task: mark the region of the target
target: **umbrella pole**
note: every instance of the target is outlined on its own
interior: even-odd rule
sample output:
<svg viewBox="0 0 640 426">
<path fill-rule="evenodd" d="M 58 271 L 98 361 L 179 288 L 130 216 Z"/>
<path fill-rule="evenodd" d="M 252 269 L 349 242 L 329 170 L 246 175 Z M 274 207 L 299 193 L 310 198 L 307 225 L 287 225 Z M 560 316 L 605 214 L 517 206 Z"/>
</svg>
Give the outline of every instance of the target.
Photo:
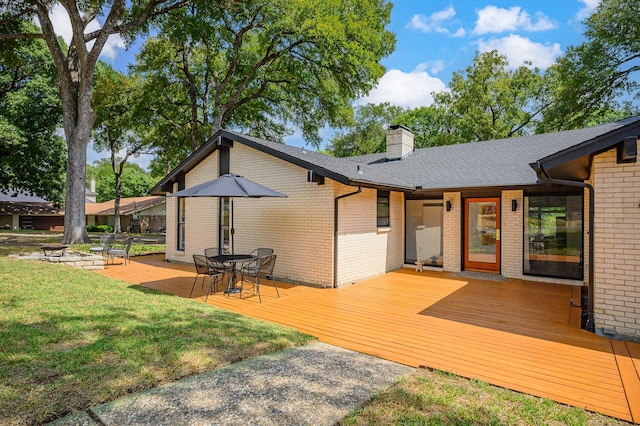
<svg viewBox="0 0 640 426">
<path fill-rule="evenodd" d="M 234 225 L 234 214 L 233 197 L 231 197 L 231 232 L 230 230 L 231 236 L 231 254 L 233 255 L 235 254 L 234 241 L 234 236 L 235 232 Z"/>
</svg>

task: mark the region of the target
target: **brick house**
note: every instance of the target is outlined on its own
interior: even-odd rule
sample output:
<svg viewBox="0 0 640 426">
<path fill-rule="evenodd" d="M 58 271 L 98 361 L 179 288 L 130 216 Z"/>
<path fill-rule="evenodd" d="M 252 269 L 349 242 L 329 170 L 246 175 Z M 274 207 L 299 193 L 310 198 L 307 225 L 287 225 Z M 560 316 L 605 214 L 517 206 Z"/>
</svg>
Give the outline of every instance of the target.
<svg viewBox="0 0 640 426">
<path fill-rule="evenodd" d="M 145 233 L 158 233 L 163 232 L 166 226 L 165 209 L 165 197 L 153 196 L 148 196 L 144 197 L 137 197 L 121 198 L 120 203 L 120 220 L 121 228 L 124 232 Z M 115 219 L 115 200 L 111 200 L 99 203 L 86 203 L 85 210 L 88 226 L 95 225 L 108 225 L 113 226 Z"/>
<path fill-rule="evenodd" d="M 636 161 L 640 117 L 572 131 L 414 150 L 412 132 L 401 126 L 392 126 L 387 135 L 387 152 L 341 159 L 224 130 L 220 131 L 156 185 L 151 192 L 155 195 L 170 194 L 232 172 L 288 195 L 286 199 L 235 199 L 235 252 L 249 252 L 257 247 L 272 247 L 278 255 L 275 275 L 286 281 L 338 287 L 419 262 L 426 267 L 450 272 L 479 271 L 502 277 L 575 285 L 589 288 L 589 325 L 596 330 L 612 329 L 619 335 L 640 336 L 640 186 L 640 167 Z M 168 197 L 167 202 L 167 260 L 186 263 L 208 247 L 229 245 L 229 199 Z"/>
<path fill-rule="evenodd" d="M 30 194 L 20 190 L 10 190 L 5 193 L 0 192 L 0 229 L 25 229 L 59 231 L 64 231 L 64 208 L 55 206 L 45 199 Z M 166 226 L 165 215 L 165 197 L 147 196 L 141 197 L 121 198 L 120 203 L 121 225 L 123 230 L 129 232 L 163 232 Z M 95 203 L 95 184 L 92 182 L 92 189 L 86 192 L 85 212 L 87 225 L 114 225 L 114 200 L 99 203 Z"/>
<path fill-rule="evenodd" d="M 9 189 L 6 193 L 0 191 L 0 229 L 30 229 L 59 231 L 64 229 L 64 209 L 52 205 L 49 201 L 20 190 Z"/>
</svg>

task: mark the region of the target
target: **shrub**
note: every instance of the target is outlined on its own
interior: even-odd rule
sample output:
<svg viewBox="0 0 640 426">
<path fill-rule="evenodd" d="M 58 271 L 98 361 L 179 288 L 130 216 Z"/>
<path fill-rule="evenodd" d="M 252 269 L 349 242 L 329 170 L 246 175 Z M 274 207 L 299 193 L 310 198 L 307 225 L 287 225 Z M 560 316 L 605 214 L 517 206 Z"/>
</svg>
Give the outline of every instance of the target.
<svg viewBox="0 0 640 426">
<path fill-rule="evenodd" d="M 90 225 L 92 226 L 87 226 L 87 232 L 108 233 L 114 232 L 113 231 L 113 226 L 107 225 Z"/>
</svg>

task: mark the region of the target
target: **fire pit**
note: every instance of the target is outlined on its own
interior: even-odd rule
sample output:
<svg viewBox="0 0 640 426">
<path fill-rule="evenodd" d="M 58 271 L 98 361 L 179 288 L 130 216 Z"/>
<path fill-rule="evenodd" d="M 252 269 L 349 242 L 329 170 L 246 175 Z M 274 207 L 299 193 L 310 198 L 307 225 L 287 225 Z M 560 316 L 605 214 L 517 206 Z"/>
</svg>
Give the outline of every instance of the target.
<svg viewBox="0 0 640 426">
<path fill-rule="evenodd" d="M 64 256 L 66 250 L 69 246 L 68 245 L 52 243 L 52 244 L 47 245 L 40 247 L 43 252 L 44 256 L 53 256 L 60 257 Z"/>
</svg>

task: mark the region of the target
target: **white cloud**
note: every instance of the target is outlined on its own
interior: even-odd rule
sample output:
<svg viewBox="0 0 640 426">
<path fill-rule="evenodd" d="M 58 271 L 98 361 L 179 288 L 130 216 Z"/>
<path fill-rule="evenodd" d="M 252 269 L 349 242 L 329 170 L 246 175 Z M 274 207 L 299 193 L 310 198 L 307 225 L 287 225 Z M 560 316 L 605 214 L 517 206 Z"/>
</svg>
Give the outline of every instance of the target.
<svg viewBox="0 0 640 426">
<path fill-rule="evenodd" d="M 507 56 L 510 67 L 514 69 L 522 65 L 527 61 L 531 62 L 533 66 L 545 69 L 552 65 L 556 58 L 560 56 L 562 52 L 558 43 L 547 45 L 536 43 L 527 38 L 516 35 L 511 35 L 501 38 L 496 38 L 485 41 L 481 39 L 478 41 L 479 51 L 484 52 L 496 49 L 501 54 Z"/>
<path fill-rule="evenodd" d="M 510 31 L 522 30 L 527 31 L 541 31 L 556 28 L 557 24 L 540 12 L 536 12 L 534 18 L 527 12 L 516 6 L 507 9 L 494 6 L 487 6 L 478 11 L 478 18 L 476 22 L 476 26 L 473 31 L 474 34 L 499 33 Z"/>
<path fill-rule="evenodd" d="M 55 32 L 63 38 L 67 44 L 70 43 L 72 36 L 72 32 L 70 20 L 66 11 L 62 5 L 58 4 L 51 10 L 50 15 L 49 15 L 54 27 Z M 115 58 L 121 49 L 124 50 L 126 46 L 125 42 L 119 34 L 115 34 L 110 36 L 102 49 L 101 56 L 111 59 Z M 99 29 L 102 26 L 95 19 L 87 25 L 85 32 L 89 33 Z M 89 48 L 93 45 L 93 41 L 88 44 Z"/>
<path fill-rule="evenodd" d="M 452 32 L 447 26 L 448 22 L 454 18 L 456 14 L 455 10 L 451 5 L 448 8 L 435 12 L 429 16 L 420 14 L 414 15 L 409 23 L 407 24 L 407 28 L 414 29 L 426 33 L 436 32 L 454 37 L 463 37 L 466 33 L 462 27 Z"/>
<path fill-rule="evenodd" d="M 377 87 L 371 91 L 369 95 L 358 100 L 354 105 L 364 105 L 368 103 L 379 103 L 388 102 L 395 105 L 407 108 L 413 108 L 431 105 L 433 102 L 432 92 L 440 92 L 446 90 L 446 86 L 444 82 L 438 78 L 432 77 L 425 71 L 426 65 L 421 63 L 414 71 L 407 73 L 397 69 L 390 69 L 380 80 Z"/>
<path fill-rule="evenodd" d="M 581 22 L 588 18 L 600 4 L 600 0 L 578 0 L 579 2 L 584 4 L 584 6 L 576 15 L 575 19 Z"/>
<path fill-rule="evenodd" d="M 444 61 L 440 60 L 434 60 L 436 61 L 432 61 L 424 63 L 419 65 L 416 69 L 417 70 L 427 69 L 428 68 L 431 74 L 437 74 L 445 69 L 445 65 Z"/>
</svg>

